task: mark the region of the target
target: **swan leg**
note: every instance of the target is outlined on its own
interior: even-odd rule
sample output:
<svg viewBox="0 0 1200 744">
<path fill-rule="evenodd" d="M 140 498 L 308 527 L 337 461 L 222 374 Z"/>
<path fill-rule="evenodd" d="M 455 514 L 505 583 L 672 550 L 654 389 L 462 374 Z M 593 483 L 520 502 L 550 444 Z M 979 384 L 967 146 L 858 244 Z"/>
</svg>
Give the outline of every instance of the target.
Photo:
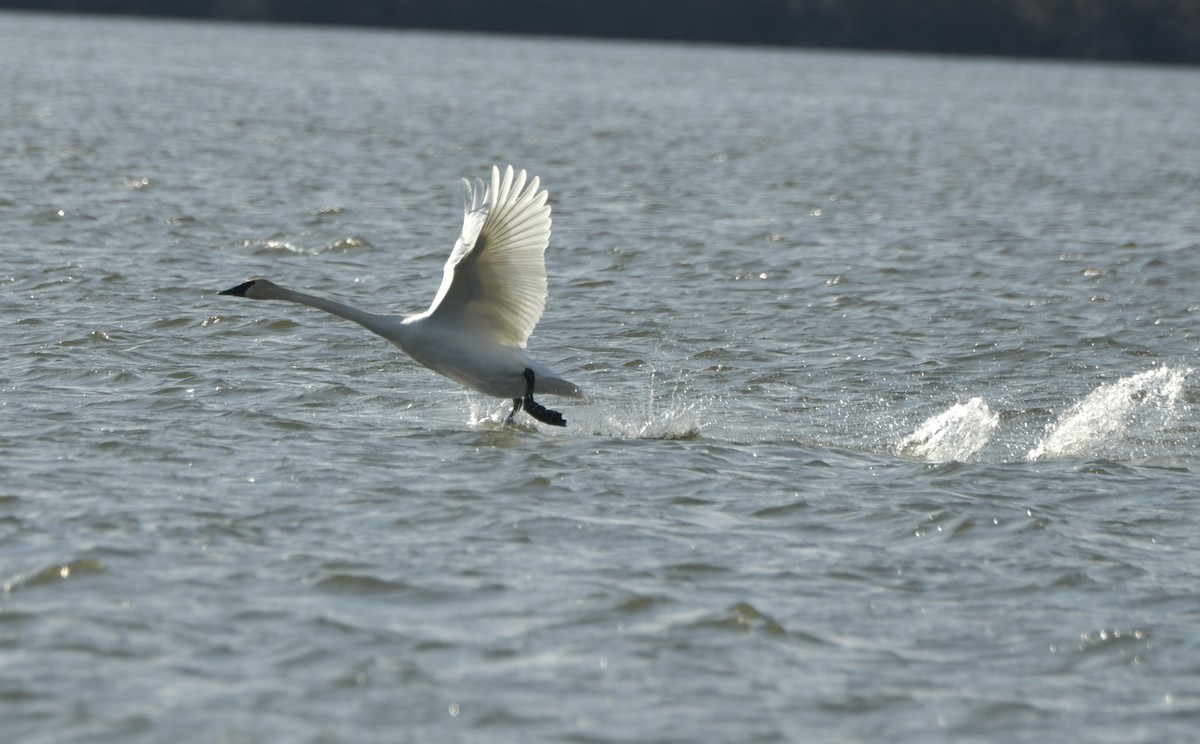
<svg viewBox="0 0 1200 744">
<path fill-rule="evenodd" d="M 515 414 L 522 410 L 523 398 L 513 398 L 513 407 L 506 419 L 506 424 L 512 424 L 514 419 Z"/>
<path fill-rule="evenodd" d="M 549 425 L 565 427 L 567 422 L 561 413 L 548 409 L 534 400 L 533 396 L 535 377 L 533 370 L 526 368 L 523 373 L 526 380 L 526 391 L 523 400 L 523 408 L 535 419 Z M 514 400 L 514 415 L 517 409 L 516 400 Z"/>
</svg>

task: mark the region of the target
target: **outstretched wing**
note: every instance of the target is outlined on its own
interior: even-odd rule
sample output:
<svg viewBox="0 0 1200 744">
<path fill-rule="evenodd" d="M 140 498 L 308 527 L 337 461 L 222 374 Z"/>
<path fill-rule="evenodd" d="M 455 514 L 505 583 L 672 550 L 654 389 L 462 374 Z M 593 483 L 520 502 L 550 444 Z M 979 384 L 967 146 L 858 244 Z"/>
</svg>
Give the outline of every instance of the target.
<svg viewBox="0 0 1200 744">
<path fill-rule="evenodd" d="M 426 315 L 431 318 L 462 324 L 501 343 L 523 347 L 543 313 L 548 293 L 544 259 L 544 253 L 549 241 L 551 222 L 547 191 L 539 190 L 539 179 L 535 176 L 526 186 L 526 172 L 522 170 L 514 176 L 513 166 L 507 166 L 502 179 L 499 167 L 493 166 L 490 186 L 485 189 L 483 182 L 477 178 L 474 185 L 464 178 L 465 217 L 462 232 L 444 268 L 443 281 Z"/>
</svg>

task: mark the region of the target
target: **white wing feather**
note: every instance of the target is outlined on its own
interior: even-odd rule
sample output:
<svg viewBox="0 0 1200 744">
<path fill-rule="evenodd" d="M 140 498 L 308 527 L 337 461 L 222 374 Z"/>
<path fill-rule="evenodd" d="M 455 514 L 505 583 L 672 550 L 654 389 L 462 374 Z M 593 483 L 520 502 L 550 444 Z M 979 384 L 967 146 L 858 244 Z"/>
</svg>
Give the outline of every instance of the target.
<svg viewBox="0 0 1200 744">
<path fill-rule="evenodd" d="M 479 178 L 473 185 L 464 178 L 464 222 L 461 234 L 444 268 L 442 284 L 426 315 L 430 318 L 461 324 L 502 344 L 523 347 L 543 313 L 548 295 L 544 253 L 549 241 L 551 222 L 547 191 L 539 191 L 539 179 L 535 176 L 526 187 L 526 172 L 522 170 L 514 176 L 512 165 L 507 167 L 502 178 L 499 169 L 493 165 L 490 185 L 487 189 Z"/>
</svg>

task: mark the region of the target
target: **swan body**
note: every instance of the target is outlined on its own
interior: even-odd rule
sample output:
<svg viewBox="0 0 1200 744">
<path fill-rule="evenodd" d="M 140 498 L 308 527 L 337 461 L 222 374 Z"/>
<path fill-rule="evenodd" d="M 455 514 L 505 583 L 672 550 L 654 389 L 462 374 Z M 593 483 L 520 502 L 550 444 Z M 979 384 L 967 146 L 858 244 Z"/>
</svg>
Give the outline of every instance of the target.
<svg viewBox="0 0 1200 744">
<path fill-rule="evenodd" d="M 544 423 L 565 426 L 562 415 L 544 408 L 533 397 L 534 392 L 579 398 L 581 390 L 547 367 L 533 360 L 525 349 L 527 341 L 543 312 L 548 294 L 544 256 L 549 240 L 551 221 L 546 191 L 540 190 L 538 177 L 528 181 L 524 169 L 515 174 L 509 165 L 503 174 L 493 165 L 490 183 L 464 181 L 464 225 L 444 269 L 442 282 L 430 307 L 422 313 L 404 316 L 374 314 L 337 301 L 285 288 L 265 279 L 254 279 L 219 293 L 259 300 L 281 300 L 313 307 L 355 322 L 392 342 L 420 364 L 468 388 L 493 397 L 512 399 L 514 405 L 509 420 L 522 408 Z"/>
</svg>

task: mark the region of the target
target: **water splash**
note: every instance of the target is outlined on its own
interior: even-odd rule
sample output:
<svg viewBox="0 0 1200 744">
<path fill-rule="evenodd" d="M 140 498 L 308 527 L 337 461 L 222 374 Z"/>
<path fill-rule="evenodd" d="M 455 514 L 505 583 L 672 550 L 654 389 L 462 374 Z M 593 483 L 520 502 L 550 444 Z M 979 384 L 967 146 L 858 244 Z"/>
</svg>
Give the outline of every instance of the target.
<svg viewBox="0 0 1200 744">
<path fill-rule="evenodd" d="M 496 399 L 486 398 L 470 392 L 465 392 L 464 397 L 468 406 L 469 416 L 468 422 L 471 427 L 494 428 L 502 430 L 510 425 L 507 418 L 512 406 L 511 402 L 505 401 L 497 406 Z M 523 416 L 519 419 L 514 418 L 514 425 L 533 431 L 537 428 L 530 423 Z"/>
<path fill-rule="evenodd" d="M 523 414 L 517 417 L 514 426 L 506 423 L 511 403 L 496 404 L 495 400 L 468 393 L 471 426 L 476 426 L 533 431 L 567 435 L 576 432 L 588 432 L 595 436 L 635 439 L 685 440 L 699 438 L 704 414 L 711 402 L 708 398 L 691 396 L 679 379 L 667 390 L 661 390 L 659 373 L 651 372 L 645 397 L 638 401 L 618 403 L 605 397 L 585 399 L 587 406 L 568 399 L 560 406 L 550 405 L 566 415 L 568 424 L 565 430 L 537 426 Z"/>
<path fill-rule="evenodd" d="M 703 413 L 709 404 L 706 398 L 694 396 L 688 392 L 681 377 L 677 377 L 667 390 L 661 389 L 662 374 L 651 370 L 645 396 L 640 402 L 635 402 L 630 409 L 611 409 L 601 419 L 585 423 L 597 435 L 633 439 L 687 440 L 699 437 Z"/>
<path fill-rule="evenodd" d="M 1075 456 L 1111 456 L 1124 460 L 1130 456 L 1131 434 L 1149 433 L 1151 437 L 1162 434 L 1181 415 L 1180 404 L 1185 382 L 1192 369 L 1175 369 L 1165 366 L 1127 377 L 1101 386 L 1067 410 L 1058 420 L 1049 425 L 1043 438 L 1026 456 L 1030 460 Z"/>
<path fill-rule="evenodd" d="M 999 422 L 999 416 L 993 412 L 982 398 L 975 397 L 965 402 L 957 404 L 925 421 L 912 433 L 903 439 L 896 447 L 897 456 L 935 462 L 962 461 L 968 459 L 987 444 Z"/>
<path fill-rule="evenodd" d="M 685 440 L 700 437 L 701 422 L 700 415 L 702 404 L 695 402 L 673 402 L 665 406 L 660 405 L 643 414 L 634 414 L 630 416 L 612 415 L 606 416 L 602 426 L 593 427 L 594 434 L 631 439 Z"/>
</svg>

